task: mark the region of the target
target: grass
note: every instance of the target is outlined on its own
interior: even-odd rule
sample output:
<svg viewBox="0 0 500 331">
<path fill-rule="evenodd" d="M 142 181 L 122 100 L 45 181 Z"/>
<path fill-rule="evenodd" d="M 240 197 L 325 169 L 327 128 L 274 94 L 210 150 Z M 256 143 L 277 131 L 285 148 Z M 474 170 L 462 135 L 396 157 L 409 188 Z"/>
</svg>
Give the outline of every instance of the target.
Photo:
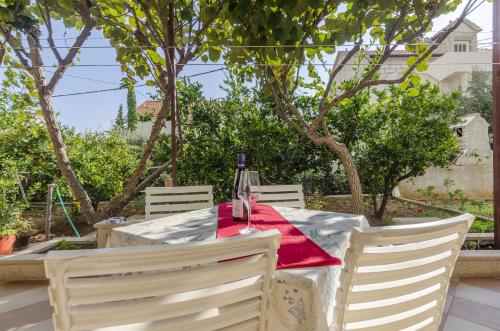
<svg viewBox="0 0 500 331">
<path fill-rule="evenodd" d="M 483 205 L 481 209 L 476 205 L 469 204 L 465 204 L 463 210 L 472 214 L 484 216 L 488 217 L 492 217 L 493 215 L 493 203 L 491 202 L 485 202 L 484 207 Z M 455 207 L 458 209 L 459 205 Z"/>
<path fill-rule="evenodd" d="M 406 217 L 434 217 L 443 219 L 455 216 L 443 211 L 434 210 L 428 209 L 420 212 L 414 211 L 407 211 Z M 492 221 L 476 219 L 473 223 L 468 233 L 484 233 L 493 232 L 494 224 Z M 394 225 L 393 217 L 384 218 L 383 225 Z M 467 212 L 474 214 L 474 209 L 469 210 L 464 208 Z M 477 207 L 475 206 L 469 206 L 472 207 Z"/>
<path fill-rule="evenodd" d="M 469 230 L 469 233 L 484 233 L 493 232 L 494 224 L 492 221 L 482 220 L 476 219 Z"/>
<path fill-rule="evenodd" d="M 424 210 L 420 212 L 419 212 L 415 210 L 408 210 L 402 217 L 434 217 L 443 219 L 448 218 L 453 216 L 446 212 L 437 210 L 427 209 L 429 210 Z M 395 224 L 393 220 L 394 217 L 400 217 L 400 216 L 391 216 L 387 217 L 384 217 L 383 224 L 386 225 L 393 225 Z"/>
</svg>

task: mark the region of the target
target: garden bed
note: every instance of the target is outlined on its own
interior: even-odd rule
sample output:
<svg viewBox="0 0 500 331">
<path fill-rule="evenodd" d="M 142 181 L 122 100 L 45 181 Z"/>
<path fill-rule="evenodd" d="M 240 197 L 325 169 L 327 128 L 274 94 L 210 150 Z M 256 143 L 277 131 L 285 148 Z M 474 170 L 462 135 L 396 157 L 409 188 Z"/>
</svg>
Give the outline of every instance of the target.
<svg viewBox="0 0 500 331">
<path fill-rule="evenodd" d="M 35 223 L 36 229 L 36 234 L 32 236 L 31 243 L 45 242 L 46 205 L 34 202 L 36 203 L 31 203 L 32 207 L 23 212 L 23 217 L 31 220 Z M 68 237 L 76 236 L 68 222 L 65 215 L 59 205 L 54 205 L 52 215 L 51 238 Z M 71 214 L 72 219 L 81 236 L 86 236 L 94 232 L 95 230 L 92 225 L 89 225 L 81 220 L 79 216 L 69 207 L 67 207 Z M 131 202 L 126 208 L 122 214 L 127 217 L 135 214 L 143 209 L 140 203 L 135 202 Z M 103 208 L 106 203 L 101 203 L 98 208 Z"/>
<path fill-rule="evenodd" d="M 95 237 L 88 236 L 83 238 L 72 237 L 52 239 L 52 240 L 31 245 L 26 249 L 14 253 L 14 254 L 0 257 L 0 282 L 13 281 L 45 280 L 45 272 L 43 264 L 44 257 L 48 251 L 59 249 L 77 249 L 96 248 L 96 242 Z"/>
<path fill-rule="evenodd" d="M 467 236 L 464 247 L 461 251 L 454 270 L 453 277 L 500 277 L 500 250 L 496 250 L 492 249 L 493 239 L 493 233 L 490 231 L 493 225 L 492 221 L 481 219 L 476 219 Z M 446 218 L 455 216 L 459 214 L 468 212 L 473 213 L 473 208 L 468 210 L 460 211 L 447 210 L 439 206 L 430 206 L 423 202 L 417 204 L 407 200 L 390 199 L 388 203 L 386 214 L 384 220 L 384 224 L 393 224 L 392 219 L 396 217 L 429 217 Z M 333 197 L 331 196 L 319 199 L 314 198 L 315 202 L 311 202 L 309 197 L 309 203 L 314 203 L 315 207 L 320 207 L 325 210 L 330 211 L 351 213 L 351 203 L 349 197 Z M 365 215 L 369 220 L 373 220 L 371 206 L 368 200 L 365 200 Z M 489 210 L 486 208 L 481 211 Z"/>
<path fill-rule="evenodd" d="M 462 211 L 445 208 L 439 204 L 435 205 L 431 205 L 421 201 L 414 201 L 406 199 L 389 199 L 383 221 L 384 225 L 394 225 L 393 218 L 400 217 L 432 217 L 444 219 L 468 212 L 474 214 L 471 209 Z M 324 198 L 314 198 L 316 207 L 320 207 L 324 210 L 329 211 L 351 213 L 351 203 L 350 196 L 343 196 L 337 197 L 333 196 L 329 196 Z M 490 219 L 476 215 L 476 219 L 469 232 L 472 233 L 491 233 L 493 230 L 493 223 Z M 365 207 L 364 214 L 372 225 L 374 222 L 373 213 L 369 199 L 365 199 Z M 311 198 L 305 199 L 310 201 Z"/>
</svg>

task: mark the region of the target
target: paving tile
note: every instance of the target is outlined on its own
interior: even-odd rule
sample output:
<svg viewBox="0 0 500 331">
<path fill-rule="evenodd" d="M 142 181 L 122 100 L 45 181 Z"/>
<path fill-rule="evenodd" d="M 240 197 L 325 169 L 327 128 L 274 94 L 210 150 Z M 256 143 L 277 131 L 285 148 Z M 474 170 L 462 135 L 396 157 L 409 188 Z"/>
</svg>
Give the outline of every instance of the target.
<svg viewBox="0 0 500 331">
<path fill-rule="evenodd" d="M 46 288 L 47 284 L 45 282 L 35 281 L 24 281 L 22 282 L 18 282 L 0 283 L 0 297 L 11 295 L 15 293 L 31 289 L 38 287 L 45 286 Z"/>
<path fill-rule="evenodd" d="M 8 331 L 54 331 L 53 324 L 51 319 L 36 323 L 30 324 L 20 327 L 16 327 L 5 330 Z"/>
<path fill-rule="evenodd" d="M 0 331 L 10 330 L 18 328 L 18 329 L 24 326 L 39 323 L 51 318 L 52 308 L 48 300 L 36 303 L 17 309 L 1 314 L 0 315 Z"/>
<path fill-rule="evenodd" d="M 448 314 L 473 322 L 495 329 L 500 330 L 500 309 L 493 308 L 493 307 L 481 304 L 465 299 L 455 296 L 452 303 Z"/>
<path fill-rule="evenodd" d="M 474 286 L 463 283 L 459 283 L 459 284 L 454 295 L 455 297 L 459 297 L 465 299 L 485 305 L 500 309 L 500 293 L 493 291 L 485 289 L 481 287 Z"/>
<path fill-rule="evenodd" d="M 36 303 L 43 301 L 48 300 L 48 291 L 46 287 L 42 286 L 19 292 L 9 295 L 0 297 L 0 314 L 1 314 L 24 307 L 31 304 Z"/>
<path fill-rule="evenodd" d="M 457 289 L 459 282 L 455 279 L 454 281 L 453 278 L 449 285 L 448 292 L 449 295 L 454 295 L 456 291 L 456 287 Z"/>
<path fill-rule="evenodd" d="M 493 291 L 498 292 L 500 293 L 500 279 L 488 278 L 462 278 L 460 282 L 469 285 L 474 286 Z"/>
<path fill-rule="evenodd" d="M 439 327 L 438 331 L 442 331 L 447 317 L 447 314 L 445 313 L 444 312 L 441 319 L 441 323 Z"/>
<path fill-rule="evenodd" d="M 482 325 L 465 320 L 449 314 L 448 315 L 441 331 L 496 331 L 496 330 Z"/>
<path fill-rule="evenodd" d="M 453 296 L 449 295 L 447 295 L 445 303 L 444 312 L 444 313 L 448 313 L 450 309 L 452 301 L 453 301 Z"/>
</svg>

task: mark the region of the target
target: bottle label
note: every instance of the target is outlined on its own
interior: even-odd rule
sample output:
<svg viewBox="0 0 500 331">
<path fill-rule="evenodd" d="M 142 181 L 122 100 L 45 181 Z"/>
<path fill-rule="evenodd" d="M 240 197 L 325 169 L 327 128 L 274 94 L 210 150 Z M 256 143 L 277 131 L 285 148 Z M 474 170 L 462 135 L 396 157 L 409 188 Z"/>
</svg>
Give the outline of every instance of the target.
<svg viewBox="0 0 500 331">
<path fill-rule="evenodd" d="M 233 218 L 240 218 L 242 219 L 244 215 L 243 206 L 243 202 L 242 200 L 234 199 L 232 201 L 232 214 Z"/>
</svg>

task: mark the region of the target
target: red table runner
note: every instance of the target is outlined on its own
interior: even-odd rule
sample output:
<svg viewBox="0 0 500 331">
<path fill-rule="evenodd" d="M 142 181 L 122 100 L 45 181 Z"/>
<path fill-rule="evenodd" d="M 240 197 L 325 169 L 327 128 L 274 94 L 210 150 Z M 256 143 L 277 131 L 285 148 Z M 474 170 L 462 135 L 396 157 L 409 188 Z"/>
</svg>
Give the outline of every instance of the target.
<svg viewBox="0 0 500 331">
<path fill-rule="evenodd" d="M 277 229 L 281 234 L 280 248 L 278 250 L 278 255 L 277 269 L 301 268 L 334 265 L 339 265 L 342 263 L 339 258 L 330 256 L 329 254 L 287 220 L 271 206 L 256 204 L 252 206 L 252 225 L 258 229 L 264 231 L 264 230 Z M 217 237 L 221 238 L 239 235 L 238 231 L 246 226 L 247 222 L 234 222 L 232 218 L 232 209 L 231 204 L 222 204 L 218 206 L 218 222 Z"/>
</svg>

